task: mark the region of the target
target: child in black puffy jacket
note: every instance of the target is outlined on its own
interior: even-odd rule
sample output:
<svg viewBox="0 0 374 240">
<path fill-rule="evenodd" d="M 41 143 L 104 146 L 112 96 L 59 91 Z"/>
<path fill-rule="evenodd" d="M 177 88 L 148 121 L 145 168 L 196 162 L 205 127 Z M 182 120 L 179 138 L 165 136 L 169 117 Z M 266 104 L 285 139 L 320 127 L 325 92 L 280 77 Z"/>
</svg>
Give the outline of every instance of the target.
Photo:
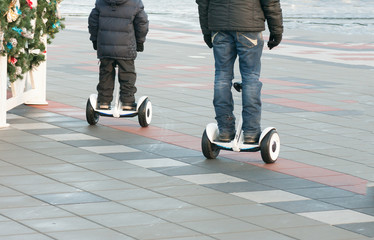
<svg viewBox="0 0 374 240">
<path fill-rule="evenodd" d="M 136 80 L 136 74 L 134 62 L 138 52 L 144 51 L 144 44 L 148 30 L 149 21 L 147 15 L 144 10 L 144 6 L 141 0 L 96 0 L 95 7 L 91 12 L 88 21 L 88 26 L 91 40 L 93 44 L 93 48 L 97 51 L 97 56 L 100 60 L 100 65 L 99 84 L 97 85 L 98 97 L 98 104 L 97 108 L 106 110 L 110 108 L 113 95 L 115 76 L 115 67 L 118 66 L 118 77 L 120 85 L 120 99 L 123 110 L 136 110 L 135 96 L 136 90 L 135 84 Z"/>
</svg>

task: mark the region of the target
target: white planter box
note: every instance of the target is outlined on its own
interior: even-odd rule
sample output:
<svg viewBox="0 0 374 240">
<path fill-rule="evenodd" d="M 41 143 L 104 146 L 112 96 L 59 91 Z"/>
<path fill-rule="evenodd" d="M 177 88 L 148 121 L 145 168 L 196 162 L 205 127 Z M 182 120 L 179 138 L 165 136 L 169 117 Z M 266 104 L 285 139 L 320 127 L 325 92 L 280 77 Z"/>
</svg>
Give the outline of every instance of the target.
<svg viewBox="0 0 374 240">
<path fill-rule="evenodd" d="M 46 60 L 42 63 L 35 69 L 31 71 L 24 74 L 24 78 L 16 81 L 10 84 L 11 93 L 11 97 L 7 99 L 8 84 L 7 69 L 7 56 L 0 56 L 0 128 L 9 126 L 6 121 L 6 115 L 8 111 L 22 104 L 34 104 L 43 105 L 48 104 L 46 100 L 46 67 L 47 65 Z"/>
<path fill-rule="evenodd" d="M 8 84 L 7 69 L 7 56 L 0 56 L 0 128 L 6 127 L 10 126 L 7 124 L 6 117 L 7 111 L 8 111 L 22 104 L 48 104 L 46 100 L 46 67 L 47 65 L 46 60 L 42 63 L 35 69 L 25 74 L 22 80 L 18 80 L 12 83 Z M 9 99 L 7 96 L 8 92 L 8 85 L 10 85 L 12 95 Z M 37 7 L 37 0 L 33 0 L 32 6 L 33 8 Z M 44 36 L 44 43 L 47 48 L 47 36 Z M 2 40 L 2 34 L 0 34 L 0 43 Z M 31 23 L 35 26 L 35 20 Z"/>
</svg>

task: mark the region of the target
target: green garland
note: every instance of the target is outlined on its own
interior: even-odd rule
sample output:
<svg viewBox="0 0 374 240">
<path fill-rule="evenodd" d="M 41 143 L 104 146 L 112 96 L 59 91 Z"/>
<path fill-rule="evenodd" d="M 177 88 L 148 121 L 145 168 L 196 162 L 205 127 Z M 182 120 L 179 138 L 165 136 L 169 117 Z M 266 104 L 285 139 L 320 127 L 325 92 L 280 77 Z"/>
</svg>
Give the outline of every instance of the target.
<svg viewBox="0 0 374 240">
<path fill-rule="evenodd" d="M 19 0 L 20 5 L 17 11 L 18 17 L 16 21 L 8 22 L 7 17 L 7 13 L 10 9 L 11 0 L 2 0 L 0 3 L 0 33 L 2 30 L 4 37 L 0 50 L 3 49 L 0 53 L 3 55 L 8 54 L 8 76 L 11 82 L 23 78 L 23 74 L 40 65 L 45 59 L 45 53 L 46 47 L 42 38 L 42 36 L 47 36 L 47 43 L 51 43 L 51 41 L 60 30 L 64 28 L 63 19 L 58 16 L 57 12 L 58 4 L 63 0 L 38 0 L 36 8 L 31 8 L 32 0 Z M 33 21 L 36 23 L 32 26 Z"/>
</svg>

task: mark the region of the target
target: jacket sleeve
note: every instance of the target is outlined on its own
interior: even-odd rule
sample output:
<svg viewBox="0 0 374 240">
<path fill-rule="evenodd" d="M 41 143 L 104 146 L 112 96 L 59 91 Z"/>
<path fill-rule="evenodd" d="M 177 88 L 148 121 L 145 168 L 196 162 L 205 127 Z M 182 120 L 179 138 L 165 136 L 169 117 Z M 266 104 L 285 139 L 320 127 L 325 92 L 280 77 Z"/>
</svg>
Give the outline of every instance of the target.
<svg viewBox="0 0 374 240">
<path fill-rule="evenodd" d="M 198 3 L 198 7 L 200 26 L 203 34 L 209 34 L 211 33 L 208 26 L 208 13 L 209 1 L 211 0 L 196 0 L 197 5 Z"/>
<path fill-rule="evenodd" d="M 275 34 L 282 34 L 283 32 L 283 21 L 281 5 L 279 0 L 261 0 L 261 4 L 268 26 L 270 33 Z"/>
<path fill-rule="evenodd" d="M 90 35 L 90 39 L 92 42 L 97 41 L 97 37 L 99 24 L 99 11 L 97 7 L 95 6 L 94 10 L 93 8 L 89 16 L 88 22 L 88 26 Z"/>
<path fill-rule="evenodd" d="M 139 10 L 134 19 L 134 25 L 136 41 L 138 43 L 144 43 L 146 39 L 146 36 L 149 30 L 149 24 L 148 17 L 145 11 L 144 10 L 144 6 L 142 2 L 140 0 L 140 3 Z"/>
</svg>

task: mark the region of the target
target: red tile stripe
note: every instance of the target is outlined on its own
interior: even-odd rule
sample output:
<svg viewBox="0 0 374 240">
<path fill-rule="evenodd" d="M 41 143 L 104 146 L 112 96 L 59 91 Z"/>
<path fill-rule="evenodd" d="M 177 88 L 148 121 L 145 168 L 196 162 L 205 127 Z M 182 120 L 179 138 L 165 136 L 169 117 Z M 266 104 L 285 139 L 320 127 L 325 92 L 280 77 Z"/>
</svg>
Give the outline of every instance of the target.
<svg viewBox="0 0 374 240">
<path fill-rule="evenodd" d="M 316 104 L 308 102 L 300 101 L 291 99 L 283 98 L 266 98 L 262 100 L 263 102 L 275 104 L 288 107 L 300 109 L 307 111 L 315 112 L 334 111 L 338 111 L 343 110 L 338 108 L 322 105 Z"/>
<path fill-rule="evenodd" d="M 323 93 L 323 91 L 316 90 L 312 89 L 296 88 L 297 89 L 289 89 L 271 90 L 264 90 L 263 89 L 262 94 L 267 95 L 272 95 L 289 94 L 301 94 L 318 93 Z"/>
</svg>

